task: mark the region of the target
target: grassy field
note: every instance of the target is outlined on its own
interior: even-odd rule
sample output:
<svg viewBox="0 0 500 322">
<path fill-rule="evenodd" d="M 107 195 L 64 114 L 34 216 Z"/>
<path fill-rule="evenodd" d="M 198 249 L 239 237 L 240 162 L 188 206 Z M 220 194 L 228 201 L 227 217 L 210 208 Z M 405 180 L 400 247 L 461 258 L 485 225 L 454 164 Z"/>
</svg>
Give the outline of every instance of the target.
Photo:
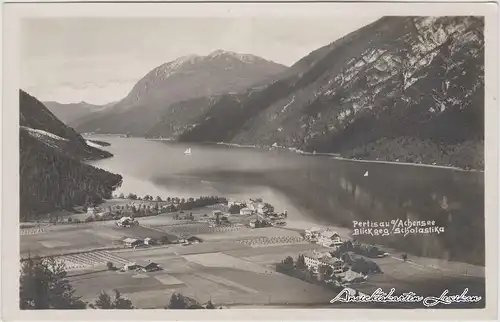
<svg viewBox="0 0 500 322">
<path fill-rule="evenodd" d="M 300 303 L 326 303 L 335 295 L 332 291 L 277 273 L 272 270 L 261 268 L 257 265 L 235 258 L 228 260 L 229 255 L 208 253 L 201 255 L 175 256 L 156 257 L 156 261 L 166 269 L 162 271 L 151 273 L 140 273 L 130 272 L 122 273 L 110 271 L 98 271 L 81 275 L 75 275 L 69 278 L 79 295 L 91 302 L 101 290 L 111 292 L 115 289 L 131 300 L 138 308 L 162 308 L 169 300 L 172 293 L 179 292 L 197 299 L 202 302 L 210 300 L 220 305 L 246 304 L 244 305 L 275 303 L 287 304 Z M 227 268 L 228 263 L 236 265 Z"/>
<path fill-rule="evenodd" d="M 118 290 L 133 301 L 134 305 L 140 308 L 163 308 L 173 292 L 179 292 L 205 302 L 211 299 L 216 304 L 229 306 L 266 305 L 326 305 L 336 295 L 332 290 L 275 272 L 273 265 L 288 256 L 295 258 L 308 250 L 328 251 L 319 245 L 303 243 L 298 231 L 274 227 L 255 229 L 240 227 L 236 229 L 206 230 L 209 224 L 174 220 L 172 214 L 152 217 L 138 218 L 141 226 L 129 228 L 116 227 L 114 221 L 79 224 L 36 227 L 24 227 L 21 231 L 20 255 L 65 255 L 60 258 L 66 262 L 70 273 L 70 280 L 79 295 L 88 300 L 93 300 L 99 292 Z M 465 266 L 454 263 L 422 258 L 412 258 L 407 263 L 399 259 L 400 253 L 390 250 L 392 256 L 375 260 L 385 274 L 370 276 L 367 282 L 353 287 L 364 293 L 372 293 L 378 286 L 388 292 L 393 286 L 399 292 L 410 291 L 425 295 L 439 296 L 444 289 L 449 289 L 451 294 L 460 293 L 468 286 L 470 295 L 484 295 L 484 268 Z M 143 238 L 147 237 L 158 238 L 164 235 L 177 234 L 184 232 L 193 233 L 203 239 L 203 243 L 185 246 L 179 245 L 138 249 L 125 249 L 115 244 L 117 240 L 127 237 Z M 157 262 L 164 270 L 152 273 L 118 272 L 105 270 L 107 261 L 111 261 L 118 267 L 128 262 Z M 199 218 L 204 213 L 212 214 L 208 207 L 197 212 L 194 218 Z M 109 247 L 119 247 L 114 250 L 101 250 Z M 469 276 L 462 274 L 465 267 Z"/>
<path fill-rule="evenodd" d="M 20 241 L 20 250 L 21 256 L 25 256 L 29 254 L 42 256 L 76 252 L 89 250 L 98 248 L 115 247 L 119 246 L 118 241 L 126 237 L 143 238 L 149 237 L 154 238 L 159 238 L 164 235 L 174 237 L 173 235 L 144 227 L 119 228 L 115 226 L 114 222 L 100 222 L 90 224 L 66 225 L 50 226 L 42 233 L 22 235 Z"/>
</svg>

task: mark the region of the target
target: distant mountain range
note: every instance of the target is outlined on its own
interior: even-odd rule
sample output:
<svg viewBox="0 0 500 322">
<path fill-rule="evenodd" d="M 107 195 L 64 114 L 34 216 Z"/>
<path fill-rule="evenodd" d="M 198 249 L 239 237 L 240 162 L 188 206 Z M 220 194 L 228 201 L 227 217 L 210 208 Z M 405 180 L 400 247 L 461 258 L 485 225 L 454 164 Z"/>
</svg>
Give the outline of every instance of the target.
<svg viewBox="0 0 500 322">
<path fill-rule="evenodd" d="M 99 105 L 91 104 L 83 101 L 78 103 L 73 103 L 65 104 L 52 101 L 46 101 L 42 103 L 55 115 L 63 122 L 68 125 L 74 128 L 78 126 L 79 124 L 87 121 L 87 119 L 93 117 L 99 113 L 104 112 L 108 108 L 114 105 L 116 103 L 114 102 L 103 105 Z"/>
<path fill-rule="evenodd" d="M 88 145 L 81 135 L 68 127 L 57 118 L 38 100 L 21 90 L 19 94 L 20 102 L 20 220 L 31 220 L 41 214 L 60 209 L 70 209 L 74 206 L 81 205 L 85 203 L 99 202 L 103 198 L 109 198 L 113 190 L 121 184 L 122 177 L 83 163 L 80 161 L 110 157 L 112 154 Z"/>
<path fill-rule="evenodd" d="M 253 55 L 241 54 L 219 50 L 207 56 L 186 56 L 164 64 L 152 70 L 137 83 L 126 97 L 112 106 L 98 113 L 93 113 L 85 120 L 73 119 L 69 124 L 74 126 L 80 132 L 118 133 L 143 136 L 159 123 L 175 128 L 175 119 L 171 125 L 169 121 L 174 116 L 182 117 L 183 111 L 178 112 L 173 104 L 192 99 L 215 96 L 227 93 L 240 91 L 257 82 L 270 79 L 287 67 Z M 191 110 L 192 117 L 198 116 L 204 111 L 200 108 L 198 112 Z M 56 114 L 60 112 L 53 110 Z M 191 118 L 187 118 L 188 123 Z"/>
<path fill-rule="evenodd" d="M 254 56 L 218 51 L 204 57 L 196 56 L 184 57 L 156 68 L 138 82 L 128 96 L 110 108 L 78 124 L 75 128 L 81 132 L 126 133 L 133 135 L 152 137 L 170 137 L 187 142 L 229 142 L 241 144 L 291 147 L 307 151 L 332 152 L 351 158 L 430 163 L 477 168 L 484 168 L 484 22 L 481 17 L 385 17 L 314 51 L 289 68 Z"/>
</svg>

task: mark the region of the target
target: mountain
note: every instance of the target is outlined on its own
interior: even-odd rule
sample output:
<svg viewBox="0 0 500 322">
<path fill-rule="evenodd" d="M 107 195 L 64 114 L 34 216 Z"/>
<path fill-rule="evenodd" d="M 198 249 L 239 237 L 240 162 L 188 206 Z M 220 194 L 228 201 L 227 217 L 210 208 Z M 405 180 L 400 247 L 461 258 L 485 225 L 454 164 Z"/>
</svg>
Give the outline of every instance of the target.
<svg viewBox="0 0 500 322">
<path fill-rule="evenodd" d="M 42 103 L 60 120 L 69 126 L 74 128 L 78 126 L 81 122 L 85 122 L 89 117 L 93 117 L 94 113 L 98 113 L 103 111 L 107 108 L 113 106 L 115 102 L 102 105 L 96 105 L 88 103 L 83 101 L 78 103 L 72 103 L 66 104 L 60 103 L 53 101 L 47 101 Z"/>
<path fill-rule="evenodd" d="M 67 126 L 62 122 L 39 101 L 20 89 L 20 121 L 21 131 L 25 131 L 39 140 L 60 150 L 59 151 L 79 160 L 84 160 L 97 159 L 111 157 L 111 153 L 96 148 L 88 145 L 81 135 L 71 128 Z"/>
<path fill-rule="evenodd" d="M 194 120 L 193 125 L 179 136 L 179 141 L 194 141 L 231 142 L 240 144 L 277 145 L 310 151 L 339 153 L 344 156 L 356 158 L 447 164 L 479 168 L 484 166 L 483 148 L 484 142 L 484 20 L 477 17 L 385 17 L 307 55 L 270 83 L 235 95 L 223 95 L 206 107 L 206 112 Z"/>
<path fill-rule="evenodd" d="M 20 95 L 20 220 L 31 220 L 44 213 L 59 209 L 70 209 L 74 206 L 81 205 L 87 202 L 99 202 L 104 198 L 109 198 L 113 190 L 121 184 L 122 177 L 83 163 L 82 160 L 97 159 L 113 156 L 108 152 L 102 151 L 88 145 L 82 137 L 72 129 L 68 127 L 53 115 L 40 101 L 21 90 Z"/>
<path fill-rule="evenodd" d="M 163 123 L 169 126 L 169 118 L 172 114 L 173 104 L 192 99 L 215 96 L 228 93 L 241 91 L 255 83 L 270 78 L 286 69 L 285 66 L 269 61 L 253 55 L 241 54 L 219 50 L 205 56 L 186 56 L 159 66 L 148 73 L 137 83 L 126 97 L 104 112 L 78 125 L 77 130 L 81 132 L 124 133 L 142 136 L 158 123 Z"/>
</svg>

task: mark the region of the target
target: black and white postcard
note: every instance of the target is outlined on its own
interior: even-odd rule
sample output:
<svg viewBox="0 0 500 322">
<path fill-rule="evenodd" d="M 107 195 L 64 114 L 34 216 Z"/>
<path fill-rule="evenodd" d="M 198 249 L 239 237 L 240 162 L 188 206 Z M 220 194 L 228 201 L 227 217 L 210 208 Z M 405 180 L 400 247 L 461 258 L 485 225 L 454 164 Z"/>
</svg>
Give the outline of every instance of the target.
<svg viewBox="0 0 500 322">
<path fill-rule="evenodd" d="M 491 3 L 351 3 L 7 3 L 3 9 L 3 76 L 2 317 L 7 321 L 18 319 L 135 319 L 209 319 L 213 320 L 284 319 L 417 318 L 496 319 L 498 299 L 498 6 Z"/>
</svg>

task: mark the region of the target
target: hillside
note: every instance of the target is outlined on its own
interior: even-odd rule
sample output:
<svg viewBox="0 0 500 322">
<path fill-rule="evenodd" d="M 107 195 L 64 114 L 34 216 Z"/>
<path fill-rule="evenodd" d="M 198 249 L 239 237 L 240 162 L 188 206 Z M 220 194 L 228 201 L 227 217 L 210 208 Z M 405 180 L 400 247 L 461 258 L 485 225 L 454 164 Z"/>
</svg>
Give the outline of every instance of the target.
<svg viewBox="0 0 500 322">
<path fill-rule="evenodd" d="M 222 94 L 241 91 L 255 83 L 268 79 L 283 71 L 287 67 L 268 61 L 256 56 L 218 50 L 207 56 L 186 56 L 159 66 L 148 73 L 137 83 L 126 97 L 102 113 L 83 122 L 78 123 L 77 130 L 81 132 L 119 133 L 142 136 L 149 132 L 152 128 L 161 129 L 158 123 L 164 124 L 166 129 L 177 125 L 169 123 L 173 116 L 183 115 L 173 111 L 182 106 L 173 104 L 189 100 L 217 96 Z M 155 135 L 171 135 L 170 131 L 155 130 Z M 199 116 L 203 111 L 197 114 L 194 108 L 188 112 L 195 117 Z"/>
<path fill-rule="evenodd" d="M 258 90 L 220 97 L 210 105 L 206 112 L 194 121 L 194 125 L 179 136 L 181 141 L 221 141 L 242 144 L 277 145 L 310 151 L 339 153 L 344 156 L 357 158 L 447 164 L 481 169 L 484 165 L 483 151 L 484 129 L 484 20 L 474 17 L 385 17 L 315 51 L 298 62 L 274 81 Z"/>
<path fill-rule="evenodd" d="M 58 209 L 70 209 L 74 206 L 81 205 L 87 202 L 98 202 L 105 198 L 109 198 L 113 190 L 121 184 L 122 177 L 80 162 L 83 160 L 103 158 L 113 156 L 109 153 L 87 145 L 84 139 L 72 129 L 66 126 L 59 120 L 35 98 L 20 90 L 20 221 L 35 219 L 38 215 Z"/>
<path fill-rule="evenodd" d="M 66 104 L 60 103 L 53 101 L 42 102 L 57 118 L 67 125 L 74 128 L 80 125 L 80 123 L 85 122 L 89 118 L 93 117 L 92 115 L 103 111 L 107 108 L 113 106 L 115 102 L 104 105 L 96 105 L 88 103 L 83 101 L 78 103 L 72 103 Z"/>
<path fill-rule="evenodd" d="M 26 131 L 33 136 L 59 150 L 60 152 L 77 159 L 82 160 L 98 159 L 102 158 L 111 157 L 111 153 L 87 145 L 82 136 L 73 129 L 67 126 L 62 122 L 39 101 L 35 98 L 20 89 L 20 121 L 21 131 Z"/>
</svg>

